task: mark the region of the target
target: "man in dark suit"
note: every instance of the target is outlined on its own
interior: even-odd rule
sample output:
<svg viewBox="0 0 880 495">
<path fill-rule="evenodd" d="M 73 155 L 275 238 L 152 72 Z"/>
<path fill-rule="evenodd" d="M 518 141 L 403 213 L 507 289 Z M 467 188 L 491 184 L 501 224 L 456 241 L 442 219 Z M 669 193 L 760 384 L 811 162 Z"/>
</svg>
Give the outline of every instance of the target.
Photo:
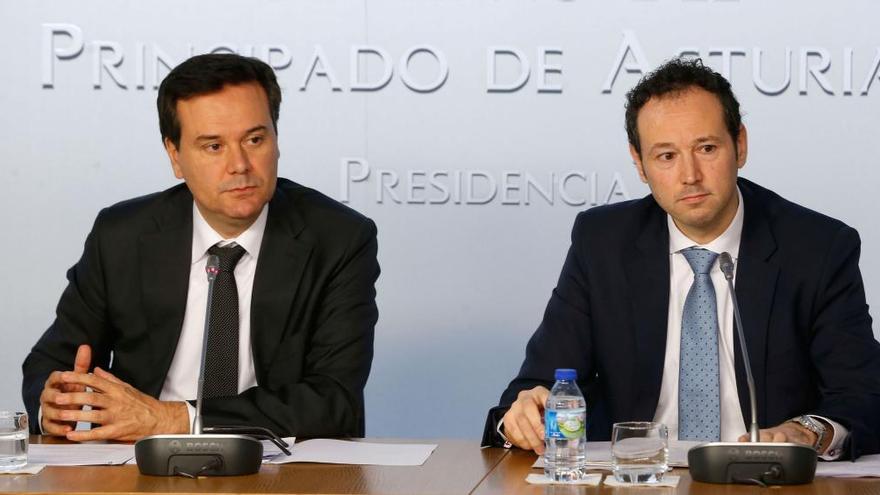
<svg viewBox="0 0 880 495">
<path fill-rule="evenodd" d="M 756 386 L 761 441 L 790 441 L 814 446 L 825 459 L 880 452 L 880 344 L 874 339 L 858 263 L 860 244 L 857 232 L 843 223 L 790 202 L 737 175 L 747 157 L 747 138 L 735 97 L 725 79 L 698 61 L 673 60 L 649 74 L 628 94 L 626 122 L 632 158 L 652 194 L 642 199 L 591 209 L 578 215 L 572 234 L 572 244 L 541 324 L 528 343 L 524 364 L 487 419 L 483 444 L 508 443 L 540 453 L 544 452 L 542 414 L 556 368 L 576 368 L 587 402 L 587 439 L 609 440 L 613 423 L 632 420 L 664 422 L 670 428 L 670 439 L 744 441 L 750 414 L 747 383 L 739 343 L 735 341 L 732 302 L 716 256 L 728 251 L 735 259 L 735 284 Z M 708 260 L 698 270 L 695 256 Z M 700 370 L 694 382 L 692 369 Z"/>
<path fill-rule="evenodd" d="M 270 66 L 238 55 L 216 54 L 193 57 L 172 70 L 159 88 L 158 105 L 162 138 L 176 176 L 186 182 L 165 191 L 123 202 L 101 211 L 86 241 L 82 257 L 68 272 L 69 283 L 58 305 L 56 319 L 23 362 L 23 395 L 35 432 L 65 436 L 70 440 L 134 439 L 153 434 L 190 432 L 204 337 L 207 347 L 203 424 L 263 426 L 283 435 L 316 436 L 364 436 L 363 390 L 372 364 L 374 326 L 377 320 L 374 284 L 379 274 L 375 225 L 367 218 L 317 192 L 277 176 L 277 122 L 282 94 Z M 204 336 L 209 285 L 206 270 L 214 276 L 209 338 Z M 93 423 L 92 430 L 74 431 L 77 421 Z M 219 259 L 218 268 L 205 267 L 208 259 Z"/>
</svg>

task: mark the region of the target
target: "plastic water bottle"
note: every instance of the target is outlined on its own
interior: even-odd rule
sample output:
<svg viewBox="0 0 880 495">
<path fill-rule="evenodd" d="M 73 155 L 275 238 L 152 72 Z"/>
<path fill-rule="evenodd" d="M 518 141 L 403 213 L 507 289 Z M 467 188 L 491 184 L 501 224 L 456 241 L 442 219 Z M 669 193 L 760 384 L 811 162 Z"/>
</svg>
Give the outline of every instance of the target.
<svg viewBox="0 0 880 495">
<path fill-rule="evenodd" d="M 571 481 L 581 479 L 585 473 L 585 455 L 586 437 L 585 433 L 586 403 L 582 393 L 576 383 L 577 373 L 575 369 L 557 369 L 555 373 L 556 381 L 545 404 L 545 452 L 544 456 L 545 466 L 544 471 L 546 476 L 557 481 Z"/>
</svg>

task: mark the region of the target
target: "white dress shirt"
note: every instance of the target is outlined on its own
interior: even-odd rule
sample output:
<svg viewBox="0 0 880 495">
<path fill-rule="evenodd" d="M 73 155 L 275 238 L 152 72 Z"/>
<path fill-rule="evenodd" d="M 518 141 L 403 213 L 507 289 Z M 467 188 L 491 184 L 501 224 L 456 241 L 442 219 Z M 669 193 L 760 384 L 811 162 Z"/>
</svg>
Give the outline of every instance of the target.
<svg viewBox="0 0 880 495">
<path fill-rule="evenodd" d="M 218 243 L 223 246 L 235 243 L 247 250 L 235 267 L 234 272 L 238 295 L 239 316 L 238 393 L 257 385 L 252 352 L 250 314 L 254 276 L 267 219 L 268 206 L 264 206 L 262 211 L 253 224 L 236 238 L 225 239 L 210 226 L 193 203 L 193 236 L 189 285 L 184 319 L 177 347 L 159 398 L 164 401 L 184 401 L 196 399 L 207 301 L 208 284 L 205 268 L 209 248 Z M 194 416 L 194 408 L 187 403 L 191 423 Z"/>
</svg>

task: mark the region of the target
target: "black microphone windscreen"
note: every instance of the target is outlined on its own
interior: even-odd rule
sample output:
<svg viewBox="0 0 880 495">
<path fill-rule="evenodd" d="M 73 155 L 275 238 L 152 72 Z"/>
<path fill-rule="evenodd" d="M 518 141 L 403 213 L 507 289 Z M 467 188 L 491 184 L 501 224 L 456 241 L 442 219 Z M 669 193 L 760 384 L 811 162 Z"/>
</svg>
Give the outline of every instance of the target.
<svg viewBox="0 0 880 495">
<path fill-rule="evenodd" d="M 719 266 L 722 272 L 727 280 L 731 280 L 733 278 L 734 264 L 731 256 L 728 252 L 724 252 L 719 255 Z"/>
</svg>

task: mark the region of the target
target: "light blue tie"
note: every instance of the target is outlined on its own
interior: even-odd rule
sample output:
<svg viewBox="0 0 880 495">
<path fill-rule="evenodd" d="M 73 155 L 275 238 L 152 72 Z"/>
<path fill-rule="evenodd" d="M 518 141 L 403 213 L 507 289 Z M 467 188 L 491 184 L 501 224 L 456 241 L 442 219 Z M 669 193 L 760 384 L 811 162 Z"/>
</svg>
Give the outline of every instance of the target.
<svg viewBox="0 0 880 495">
<path fill-rule="evenodd" d="M 720 439 L 720 399 L 718 345 L 718 321 L 716 296 L 709 272 L 719 254 L 700 248 L 689 248 L 682 251 L 694 273 L 694 281 L 686 297 L 682 319 L 679 380 L 679 440 L 716 441 Z"/>
</svg>

